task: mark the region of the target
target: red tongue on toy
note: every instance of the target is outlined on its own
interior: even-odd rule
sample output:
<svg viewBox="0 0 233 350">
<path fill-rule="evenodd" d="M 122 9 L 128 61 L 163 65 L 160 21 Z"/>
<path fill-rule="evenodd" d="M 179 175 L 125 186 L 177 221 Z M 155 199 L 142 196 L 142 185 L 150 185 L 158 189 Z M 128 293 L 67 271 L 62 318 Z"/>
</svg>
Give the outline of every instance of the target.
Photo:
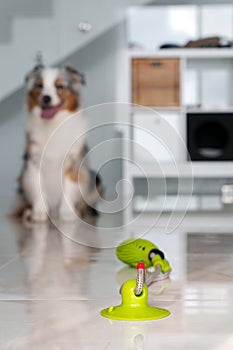
<svg viewBox="0 0 233 350">
<path fill-rule="evenodd" d="M 60 110 L 61 106 L 62 105 L 57 105 L 59 106 L 51 107 L 50 107 L 42 109 L 41 116 L 41 118 L 46 119 L 52 119 L 59 110 Z"/>
</svg>

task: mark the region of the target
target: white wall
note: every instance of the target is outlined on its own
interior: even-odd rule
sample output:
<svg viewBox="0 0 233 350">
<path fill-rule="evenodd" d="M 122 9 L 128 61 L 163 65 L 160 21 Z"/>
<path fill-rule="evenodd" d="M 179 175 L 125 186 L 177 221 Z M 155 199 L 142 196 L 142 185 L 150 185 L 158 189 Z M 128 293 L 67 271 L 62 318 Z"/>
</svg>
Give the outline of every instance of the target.
<svg viewBox="0 0 233 350">
<path fill-rule="evenodd" d="M 18 89 L 23 84 L 26 73 L 35 65 L 35 61 L 36 53 L 41 50 L 45 53 L 46 60 L 48 63 L 52 63 L 57 54 L 58 50 L 58 43 L 54 36 L 57 31 L 57 24 L 55 19 L 48 19 L 34 18 L 32 19 L 15 19 L 13 23 L 13 41 L 14 42 L 0 45 L 0 52 L 1 62 L 0 71 L 1 81 L 5 83 L 1 85 L 0 100 L 8 96 L 14 91 Z"/>
<path fill-rule="evenodd" d="M 24 115 L 23 111 L 19 109 L 18 115 L 8 115 L 9 119 L 8 121 L 1 124 L 0 131 L 0 157 L 1 161 L 0 174 L 0 196 L 5 196 L 4 203 L 2 200 L 0 204 L 3 208 L 7 208 L 9 204 L 9 199 L 16 193 L 17 187 L 17 183 L 16 181 L 19 174 L 22 163 L 22 157 L 24 150 L 24 119 Z"/>
</svg>

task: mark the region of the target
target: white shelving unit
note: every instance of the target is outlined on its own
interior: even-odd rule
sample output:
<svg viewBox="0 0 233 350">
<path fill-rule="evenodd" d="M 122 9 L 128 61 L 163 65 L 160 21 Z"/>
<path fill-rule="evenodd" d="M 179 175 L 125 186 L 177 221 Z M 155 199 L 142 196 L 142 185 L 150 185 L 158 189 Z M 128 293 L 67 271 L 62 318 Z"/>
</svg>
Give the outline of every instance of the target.
<svg viewBox="0 0 233 350">
<path fill-rule="evenodd" d="M 188 111 L 197 112 L 233 112 L 233 49 L 229 48 L 212 49 L 192 49 L 174 49 L 154 51 L 132 50 L 128 52 L 127 62 L 128 66 L 128 101 L 130 106 L 132 99 L 132 74 L 131 70 L 132 64 L 132 60 L 136 58 L 151 58 L 155 59 L 164 58 L 176 58 L 180 59 L 180 107 L 144 107 L 132 105 L 129 108 L 127 120 L 128 126 L 125 130 L 123 151 L 125 159 L 131 159 L 133 162 L 124 162 L 124 178 L 132 184 L 134 178 L 147 177 L 151 178 L 172 177 L 186 178 L 195 177 L 219 177 L 217 178 L 233 177 L 233 161 L 217 161 L 211 162 L 207 161 L 197 161 L 193 162 L 189 161 L 186 148 L 186 116 Z M 161 139 L 148 146 L 150 137 L 153 137 L 154 132 L 161 135 Z M 145 152 L 138 156 L 140 153 L 138 142 L 144 147 L 149 148 L 148 157 Z M 208 77 L 211 77 L 209 92 L 213 100 L 211 101 L 208 94 Z M 166 155 L 166 145 L 168 145 L 173 154 L 169 156 L 169 151 Z M 124 192 L 127 203 L 129 194 L 126 187 Z M 127 218 L 130 219 L 130 207 L 126 213 Z M 221 89 L 220 94 L 215 96 L 217 88 Z M 187 92 L 187 85 L 190 90 L 190 96 Z M 152 157 L 150 153 L 154 149 Z M 214 79 L 216 71 L 216 81 Z M 215 88 L 212 83 L 216 83 Z M 209 103 L 204 103 L 206 99 Z M 153 157 L 156 157 L 153 163 Z"/>
</svg>

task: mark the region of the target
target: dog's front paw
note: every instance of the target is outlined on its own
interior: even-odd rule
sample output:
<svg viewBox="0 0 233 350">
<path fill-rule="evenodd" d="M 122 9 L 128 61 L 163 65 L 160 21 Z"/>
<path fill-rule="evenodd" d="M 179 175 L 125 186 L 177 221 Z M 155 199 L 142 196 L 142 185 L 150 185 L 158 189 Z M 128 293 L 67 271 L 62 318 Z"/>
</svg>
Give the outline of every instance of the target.
<svg viewBox="0 0 233 350">
<path fill-rule="evenodd" d="M 77 214 L 76 216 L 75 210 L 74 212 L 71 208 L 67 207 L 61 207 L 59 210 L 59 219 L 64 222 L 74 222 L 77 218 Z"/>
<path fill-rule="evenodd" d="M 48 216 L 46 212 L 42 210 L 32 210 L 31 217 L 31 221 L 37 223 L 43 223 L 47 221 L 48 220 Z"/>
</svg>

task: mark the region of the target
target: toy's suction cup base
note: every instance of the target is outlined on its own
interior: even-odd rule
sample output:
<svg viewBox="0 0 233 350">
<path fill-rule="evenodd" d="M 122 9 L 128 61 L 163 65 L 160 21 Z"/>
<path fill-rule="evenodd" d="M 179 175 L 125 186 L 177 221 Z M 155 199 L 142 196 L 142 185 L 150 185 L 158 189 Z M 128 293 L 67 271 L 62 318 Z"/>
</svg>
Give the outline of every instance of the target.
<svg viewBox="0 0 233 350">
<path fill-rule="evenodd" d="M 121 305 L 115 306 L 111 306 L 108 308 L 101 311 L 101 315 L 107 318 L 118 320 L 133 321 L 141 321 L 161 319 L 170 315 L 170 312 L 167 310 L 155 307 L 150 306 L 147 304 L 148 296 L 148 290 L 145 284 L 144 286 L 141 295 L 137 296 L 134 293 L 136 285 L 136 280 L 130 280 L 125 282 L 121 289 L 122 301 Z"/>
<path fill-rule="evenodd" d="M 168 310 L 160 308 L 148 306 L 144 308 L 136 308 L 136 310 L 135 311 L 133 306 L 129 309 L 121 305 L 117 306 L 111 306 L 108 308 L 101 311 L 101 315 L 107 318 L 112 319 L 118 320 L 133 321 L 141 321 L 161 319 L 166 317 L 170 315 L 170 313 Z"/>
</svg>

